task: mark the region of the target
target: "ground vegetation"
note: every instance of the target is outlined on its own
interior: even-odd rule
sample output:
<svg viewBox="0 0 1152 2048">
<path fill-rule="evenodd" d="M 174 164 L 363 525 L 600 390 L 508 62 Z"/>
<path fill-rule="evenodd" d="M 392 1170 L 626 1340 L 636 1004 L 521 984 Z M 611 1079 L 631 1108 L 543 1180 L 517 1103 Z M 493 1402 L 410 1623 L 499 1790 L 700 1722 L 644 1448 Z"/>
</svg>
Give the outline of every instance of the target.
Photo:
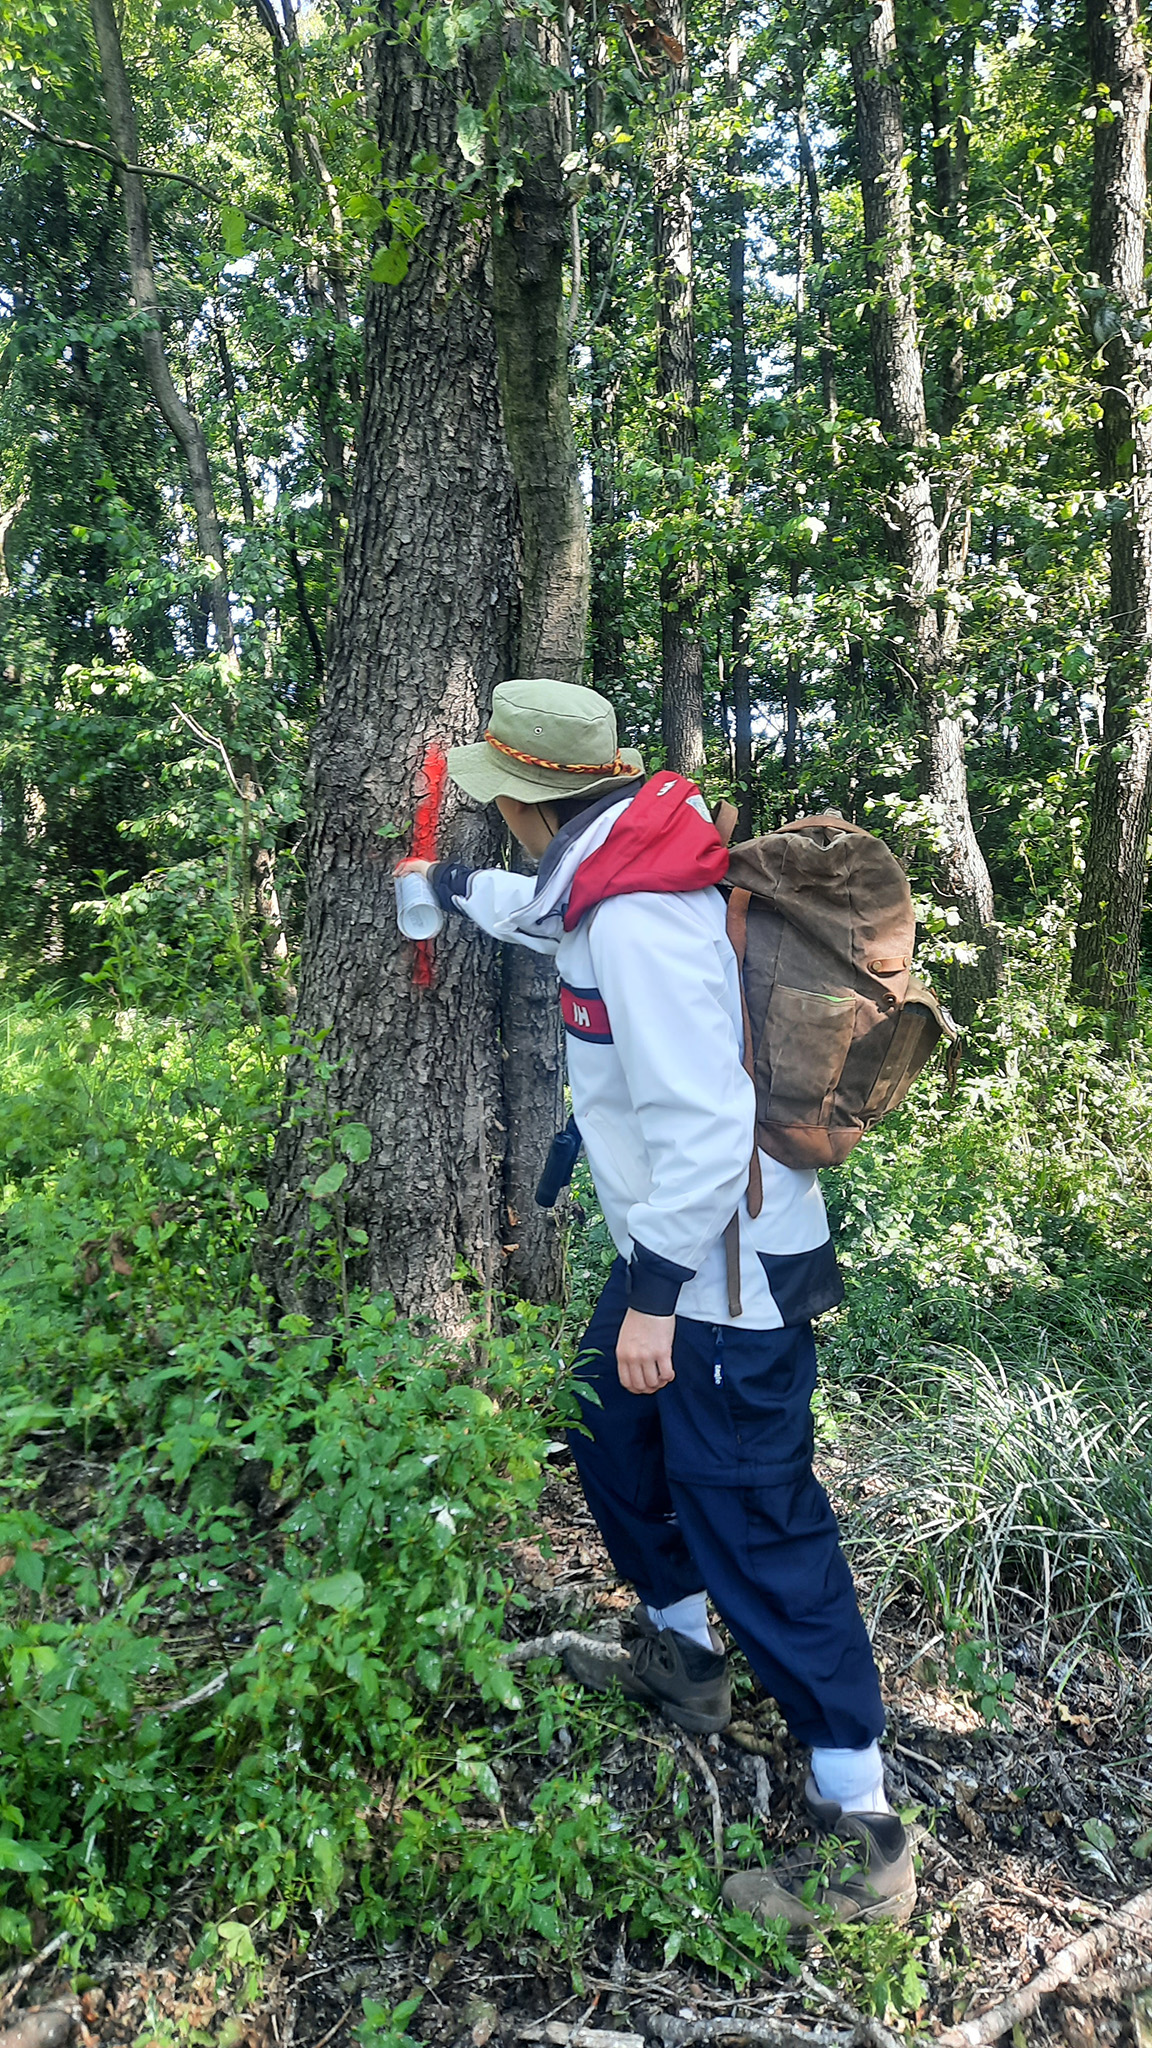
<svg viewBox="0 0 1152 2048">
<path fill-rule="evenodd" d="M 557 2048 L 752 2040 L 880 2047 L 990 2011 L 1067 1950 L 1050 1992 L 1003 2023 L 1080 2048 L 1137 2036 L 1152 1968 L 1139 1913 L 1152 1857 L 1152 1563 L 1147 766 L 1143 21 L 1132 6 L 773 8 L 390 6 L 11 0 L 0 23 L 0 887 L 0 2029 L 59 1997 L 85 2048 L 550 2041 Z M 464 939 L 417 963 L 393 927 L 389 874 L 436 782 L 434 745 L 478 736 L 494 681 L 538 661 L 576 675 L 582 651 L 629 741 L 737 797 L 747 831 L 831 806 L 886 836 L 913 878 L 923 971 L 968 1014 L 960 1073 L 926 1075 L 903 1111 L 826 1180 L 849 1296 L 821 1326 L 820 1450 L 885 1667 L 892 1790 L 919 1830 L 922 1904 L 908 1929 L 826 1930 L 804 1956 L 717 1906 L 721 1873 L 794 1839 L 804 1763 L 745 1671 L 731 1730 L 693 1745 L 622 1701 L 579 1698 L 555 1655 L 564 1629 L 611 1634 L 626 1603 L 579 1500 L 566 1443 L 571 1355 L 610 1253 L 590 1189 L 535 1231 L 526 1204 L 563 1082 L 543 988 Z M 441 850 L 503 859 L 493 822 L 466 806 L 440 815 Z"/>
</svg>

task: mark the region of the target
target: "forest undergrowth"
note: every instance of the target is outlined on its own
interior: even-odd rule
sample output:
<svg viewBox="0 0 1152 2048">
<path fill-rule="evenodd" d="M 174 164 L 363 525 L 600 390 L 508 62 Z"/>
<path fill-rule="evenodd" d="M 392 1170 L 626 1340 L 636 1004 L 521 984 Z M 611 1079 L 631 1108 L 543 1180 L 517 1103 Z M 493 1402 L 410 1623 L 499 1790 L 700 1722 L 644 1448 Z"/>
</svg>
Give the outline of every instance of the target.
<svg viewBox="0 0 1152 2048">
<path fill-rule="evenodd" d="M 348 1313 L 326 1333 L 273 1309 L 252 1263 L 289 1026 L 231 995 L 166 1014 L 122 948 L 82 997 L 48 990 L 9 1002 L 0 1023 L 3 1261 L 0 1274 L 0 1944 L 10 1966 L 60 1932 L 74 1964 L 166 1918 L 188 1929 L 183 1962 L 252 2004 L 271 1949 L 305 1956 L 338 1923 L 355 1942 L 431 1957 L 490 1953 L 573 1988 L 605 1978 L 625 1941 L 652 1973 L 684 1968 L 731 1997 L 792 1979 L 800 1966 L 777 1933 L 718 1910 L 719 1866 L 766 1857 L 797 1828 L 801 1762 L 748 1674 L 741 1676 L 735 1744 L 706 1758 L 623 1702 L 580 1697 L 554 1659 L 505 1662 L 506 1648 L 562 1624 L 610 1625 L 625 1601 L 581 1512 L 568 1467 L 566 1362 L 610 1251 L 586 1190 L 570 1242 L 571 1303 L 564 1315 L 478 1301 L 475 1339 L 452 1347 L 355 1292 L 355 1246 L 341 1229 L 340 1168 L 368 1134 L 336 1122 L 309 1186 L 325 1254 L 347 1284 Z M 1005 1772 L 1003 1743 L 1061 1730 L 1085 1749 L 1076 1686 L 1108 1696 L 1127 1757 L 1144 1758 L 1149 1719 L 1143 1667 L 1152 1601 L 1151 1167 L 1146 1138 L 1152 1023 L 1114 1047 L 1056 995 L 1051 965 L 1019 948 L 1008 992 L 973 1033 L 954 1093 L 937 1074 L 828 1181 L 849 1299 L 821 1328 L 820 1453 L 895 1691 L 893 1772 L 934 1862 L 932 1789 L 957 1774 L 946 1743 L 961 1740 L 984 1761 L 946 1803 L 950 1821 Z M 1004 1806 L 1009 1844 L 1068 1857 L 1084 1888 L 1131 1889 L 1152 1849 L 1144 1764 L 1101 1802 L 1054 1794 L 1041 1765 Z M 937 1906 L 908 1928 L 827 1934 L 820 1975 L 865 2010 L 907 2027 L 955 1983 Z M 395 1970 L 395 1998 L 352 1998 L 364 2048 L 402 2035 L 423 1992 Z M 941 1847 L 943 1891 L 963 1891 L 962 1862 Z"/>
</svg>

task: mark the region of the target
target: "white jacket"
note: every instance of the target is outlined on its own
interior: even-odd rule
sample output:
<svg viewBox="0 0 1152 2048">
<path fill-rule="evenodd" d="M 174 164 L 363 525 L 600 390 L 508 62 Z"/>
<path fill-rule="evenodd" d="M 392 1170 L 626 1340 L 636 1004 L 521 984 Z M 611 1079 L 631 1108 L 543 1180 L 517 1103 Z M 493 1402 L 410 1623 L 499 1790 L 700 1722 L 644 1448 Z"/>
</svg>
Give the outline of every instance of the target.
<svg viewBox="0 0 1152 2048">
<path fill-rule="evenodd" d="M 496 870 L 439 869 L 436 892 L 494 937 L 553 955 L 558 970 L 573 1111 L 610 1234 L 629 1266 L 632 1305 L 653 1314 L 675 1313 L 712 1324 L 731 1324 L 723 1233 L 735 1211 L 740 1223 L 741 1328 L 768 1329 L 805 1322 L 843 1297 L 816 1171 L 789 1169 L 760 1152 L 764 1202 L 755 1220 L 748 1215 L 746 1191 L 755 1117 L 754 1087 L 741 1062 L 742 1016 L 737 962 L 726 933 L 724 902 L 713 886 L 676 894 L 644 891 L 610 896 L 565 933 L 563 915 L 578 866 L 605 841 L 623 812 L 619 801 L 557 834 L 537 878 Z"/>
</svg>

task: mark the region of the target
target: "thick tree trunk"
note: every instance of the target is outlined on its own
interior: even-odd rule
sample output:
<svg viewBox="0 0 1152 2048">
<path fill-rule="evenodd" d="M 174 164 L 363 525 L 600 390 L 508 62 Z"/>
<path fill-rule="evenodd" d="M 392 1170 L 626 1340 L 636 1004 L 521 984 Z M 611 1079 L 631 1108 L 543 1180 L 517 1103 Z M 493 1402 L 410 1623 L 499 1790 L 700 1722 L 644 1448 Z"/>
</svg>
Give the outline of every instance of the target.
<svg viewBox="0 0 1152 2048">
<path fill-rule="evenodd" d="M 665 493 L 682 509 L 694 496 L 688 479 L 695 465 L 697 388 L 693 288 L 693 186 L 690 160 L 691 112 L 685 0 L 673 0 L 667 11 L 671 36 L 685 51 L 684 62 L 670 68 L 661 87 L 662 101 L 654 147 L 654 267 L 657 308 L 657 400 L 660 452 L 670 487 Z M 702 594 L 701 568 L 694 548 L 678 539 L 661 569 L 660 588 L 662 651 L 662 729 L 667 765 L 688 776 L 698 776 L 704 763 L 703 698 L 703 653 L 699 622 Z"/>
<path fill-rule="evenodd" d="M 368 1125 L 373 1149 L 332 1202 L 340 1233 L 363 1228 L 369 1240 L 358 1275 L 362 1284 L 392 1293 L 403 1311 L 427 1313 L 449 1327 L 465 1317 L 469 1296 L 455 1272 L 463 1260 L 486 1289 L 501 1283 L 502 1094 L 499 1036 L 501 967 L 492 943 L 463 925 L 438 944 L 434 988 L 414 988 L 410 950 L 397 935 L 390 888 L 396 843 L 381 833 L 410 825 L 427 743 L 470 741 L 482 730 L 493 686 L 510 673 L 517 629 L 515 492 L 499 412 L 496 352 L 485 272 L 489 238 L 461 220 L 459 201 L 439 187 L 425 201 L 425 221 L 403 283 L 370 290 L 365 314 L 365 403 L 327 699 L 312 742 L 307 924 L 298 1016 L 301 1039 L 320 1050 L 293 1063 L 272 1177 L 273 1261 L 282 1298 L 315 1309 L 330 1305 L 335 1289 L 310 1255 L 317 1231 L 305 1185 L 338 1145 L 337 1116 Z M 466 174 L 456 143 L 457 99 L 476 99 L 469 80 L 430 74 L 414 46 L 387 35 L 377 45 L 379 129 L 386 181 L 403 179 L 418 151 L 434 151 L 453 180 Z M 491 863 L 499 850 L 494 814 L 464 809 L 445 838 L 464 858 Z"/>
<path fill-rule="evenodd" d="M 1110 607 L 1104 727 L 1096 769 L 1073 965 L 1073 986 L 1079 993 L 1125 1017 L 1136 1002 L 1152 811 L 1152 419 L 1152 361 L 1146 336 L 1148 304 L 1144 281 L 1147 192 L 1146 160 L 1150 80 L 1138 0 L 1088 0 L 1090 80 L 1116 110 L 1113 119 L 1094 124 L 1094 163 L 1089 264 L 1102 289 L 1091 305 L 1092 335 L 1099 351 L 1102 414 L 1097 435 L 1101 485 L 1124 510 L 1110 526 Z"/>
<path fill-rule="evenodd" d="M 564 300 L 564 264 L 570 244 L 571 210 L 561 165 L 572 144 L 566 104 L 558 94 L 522 113 L 514 131 L 525 173 L 501 201 L 492 244 L 493 303 L 504 427 L 517 487 L 523 552 L 517 673 L 576 683 L 582 673 L 591 571 L 588 532 L 569 402 L 568 337 Z M 508 1289 L 537 1301 L 559 1299 L 563 1282 L 563 1209 L 541 1210 L 533 1199 L 551 1138 L 563 1121 L 564 1053 L 555 971 L 525 948 L 505 947 L 501 1014 L 506 1138 L 503 1185 Z M 544 61 L 568 68 L 567 41 L 553 31 L 539 50 Z M 506 29 L 505 51 L 513 49 L 527 31 L 519 22 Z"/>
<path fill-rule="evenodd" d="M 625 674 L 624 622 L 625 564 L 618 485 L 620 368 L 614 330 L 616 304 L 611 220 L 601 179 L 591 180 L 591 218 L 586 240 L 587 298 L 589 317 L 592 584 L 589 631 L 592 685 L 611 697 Z M 585 94 L 585 142 L 590 155 L 604 146 L 604 88 L 599 74 L 589 78 Z M 598 74 L 609 60 L 604 38 L 594 40 L 592 60 Z"/>
<path fill-rule="evenodd" d="M 889 446 L 906 452 L 887 499 L 902 575 L 900 610 L 905 639 L 901 659 L 918 701 L 922 734 L 922 780 L 941 835 L 939 888 L 961 912 L 961 937 L 976 950 L 975 963 L 956 969 L 953 985 L 958 1008 L 966 1012 L 997 985 L 1001 963 L 990 879 L 972 824 L 967 788 L 962 725 L 950 702 L 947 668 L 955 653 L 954 632 L 941 601 L 944 576 L 941 539 L 927 465 L 927 422 L 913 283 L 911 193 L 905 153 L 893 0 L 880 0 L 851 51 L 870 302 L 872 370 L 878 417 Z"/>
<path fill-rule="evenodd" d="M 149 213 L 142 177 L 132 168 L 119 171 L 126 223 L 131 291 L 140 319 L 136 332 L 155 402 L 183 451 L 196 521 L 200 556 L 215 567 L 208 585 L 217 651 L 227 653 L 233 649 L 233 633 L 225 568 L 225 554 L 204 436 L 198 419 L 177 393 L 165 351 L 162 313 L 156 281 Z M 124 64 L 114 0 L 90 0 L 103 91 L 114 148 L 126 166 L 138 164 L 137 116 Z"/>
</svg>

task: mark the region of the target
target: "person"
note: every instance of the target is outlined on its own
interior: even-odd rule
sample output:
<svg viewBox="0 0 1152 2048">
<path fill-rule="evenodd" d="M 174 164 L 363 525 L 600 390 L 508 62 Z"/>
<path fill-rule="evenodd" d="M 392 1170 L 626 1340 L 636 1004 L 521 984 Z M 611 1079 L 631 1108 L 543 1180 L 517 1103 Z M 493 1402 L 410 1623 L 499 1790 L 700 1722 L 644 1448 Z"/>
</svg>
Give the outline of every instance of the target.
<svg viewBox="0 0 1152 2048">
<path fill-rule="evenodd" d="M 763 1198 L 754 1216 L 747 1200 L 756 1094 L 742 1063 L 741 985 L 718 888 L 728 856 L 695 784 L 667 771 L 645 779 L 641 755 L 618 746 L 614 711 L 598 692 L 549 680 L 515 679 L 498 685 L 484 739 L 448 752 L 449 776 L 474 800 L 494 801 L 516 839 L 538 863 L 535 877 L 448 863 L 401 863 L 424 871 L 443 907 L 464 914 L 491 936 L 555 956 L 573 1110 L 607 1226 L 619 1251 L 578 1353 L 576 1372 L 597 1398 L 585 1402 L 586 1429 L 570 1437 L 584 1492 L 616 1569 L 639 1596 L 622 1636 L 628 1659 L 569 1650 L 569 1673 L 596 1690 L 616 1684 L 694 1734 L 722 1729 L 731 1717 L 728 1657 L 708 1618 L 707 1597 L 812 1761 L 805 1796 L 818 1834 L 836 1838 L 727 1881 L 729 1904 L 803 1928 L 821 1916 L 906 1919 L 916 1899 L 911 1852 L 901 1820 L 887 1808 L 879 1743 L 884 1723 L 877 1672 L 829 1501 L 812 1472 L 813 1317 L 843 1298 L 818 1177 L 759 1155 Z"/>
</svg>

